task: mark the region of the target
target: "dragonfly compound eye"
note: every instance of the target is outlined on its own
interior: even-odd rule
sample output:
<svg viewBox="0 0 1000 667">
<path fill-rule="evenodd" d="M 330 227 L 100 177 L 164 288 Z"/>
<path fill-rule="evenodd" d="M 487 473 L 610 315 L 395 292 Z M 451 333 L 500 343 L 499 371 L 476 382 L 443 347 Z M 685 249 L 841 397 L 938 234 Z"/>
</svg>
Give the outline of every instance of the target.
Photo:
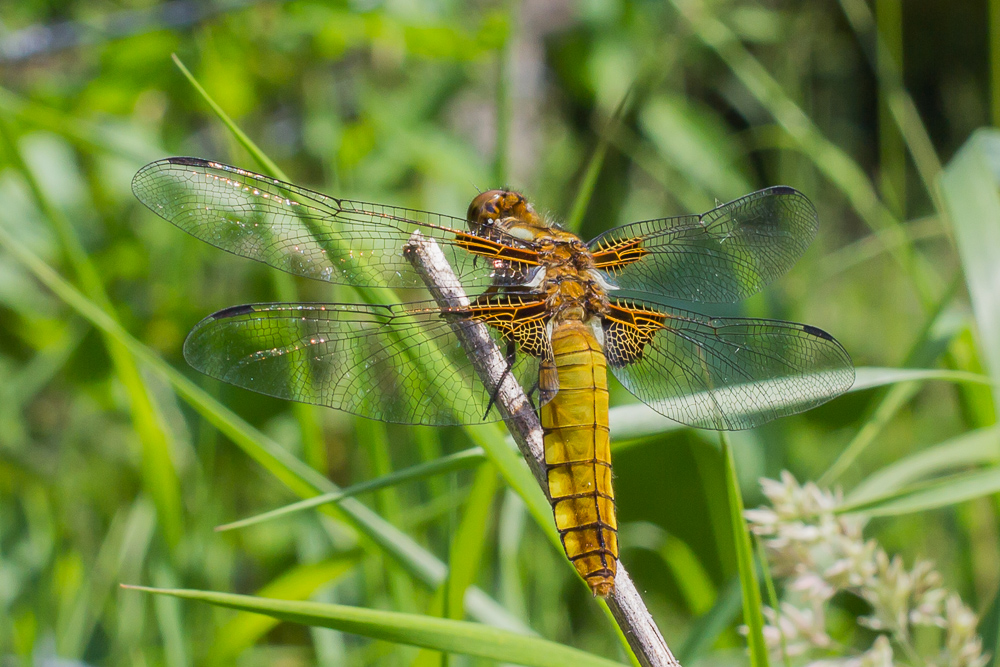
<svg viewBox="0 0 1000 667">
<path fill-rule="evenodd" d="M 491 190 L 480 194 L 471 202 L 467 215 L 467 219 L 473 229 L 480 226 L 491 226 L 496 220 L 502 216 L 505 208 L 504 202 L 507 192 L 500 190 Z"/>
</svg>

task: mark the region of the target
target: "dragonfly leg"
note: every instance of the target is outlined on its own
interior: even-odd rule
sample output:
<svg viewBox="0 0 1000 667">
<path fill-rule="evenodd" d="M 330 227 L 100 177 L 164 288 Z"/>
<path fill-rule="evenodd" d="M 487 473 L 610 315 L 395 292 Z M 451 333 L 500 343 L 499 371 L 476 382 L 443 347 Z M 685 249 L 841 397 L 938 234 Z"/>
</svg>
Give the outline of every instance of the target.
<svg viewBox="0 0 1000 667">
<path fill-rule="evenodd" d="M 497 383 L 495 388 L 492 393 L 485 413 L 483 419 L 487 419 L 489 414 L 494 406 L 499 393 L 500 389 L 507 377 L 511 372 L 516 359 L 516 344 L 513 338 L 507 340 L 506 355 L 506 367 L 501 377 Z"/>
<path fill-rule="evenodd" d="M 527 393 L 527 397 L 531 406 L 532 406 L 533 410 L 537 411 L 538 407 L 533 398 L 534 394 L 539 391 L 540 385 L 537 380 L 532 386 Z"/>
</svg>

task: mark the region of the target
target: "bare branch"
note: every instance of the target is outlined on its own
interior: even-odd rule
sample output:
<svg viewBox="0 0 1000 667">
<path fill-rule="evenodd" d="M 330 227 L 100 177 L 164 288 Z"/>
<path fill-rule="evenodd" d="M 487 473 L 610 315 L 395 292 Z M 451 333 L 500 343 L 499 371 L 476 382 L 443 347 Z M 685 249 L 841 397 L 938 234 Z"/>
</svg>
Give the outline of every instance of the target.
<svg viewBox="0 0 1000 667">
<path fill-rule="evenodd" d="M 503 382 L 497 395 L 496 405 L 521 452 L 542 489 L 548 497 L 541 424 L 522 388 L 510 373 L 505 374 L 506 364 L 503 354 L 493 342 L 485 325 L 474 321 L 452 320 L 454 330 L 466 350 L 486 350 L 484 354 L 474 356 L 471 360 L 481 380 L 492 394 L 501 378 Z M 640 662 L 647 667 L 680 667 L 680 663 L 673 656 L 627 572 L 623 564 L 619 561 L 613 593 L 607 599 L 610 610 Z M 470 302 L 444 255 L 434 240 L 415 232 L 404 250 L 416 269 L 423 277 L 433 297 L 441 307 L 467 307 Z"/>
</svg>

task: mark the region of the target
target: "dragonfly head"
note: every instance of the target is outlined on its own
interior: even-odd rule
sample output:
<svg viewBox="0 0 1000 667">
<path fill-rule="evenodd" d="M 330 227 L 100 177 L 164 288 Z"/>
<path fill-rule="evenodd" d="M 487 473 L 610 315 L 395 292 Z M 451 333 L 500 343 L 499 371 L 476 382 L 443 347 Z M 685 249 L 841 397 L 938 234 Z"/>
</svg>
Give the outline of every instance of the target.
<svg viewBox="0 0 1000 667">
<path fill-rule="evenodd" d="M 524 196 L 519 193 L 508 190 L 490 190 L 477 196 L 470 205 L 467 217 L 470 229 L 474 233 L 484 229 L 498 229 L 516 238 L 526 241 L 534 240 L 540 232 L 548 227 Z"/>
</svg>

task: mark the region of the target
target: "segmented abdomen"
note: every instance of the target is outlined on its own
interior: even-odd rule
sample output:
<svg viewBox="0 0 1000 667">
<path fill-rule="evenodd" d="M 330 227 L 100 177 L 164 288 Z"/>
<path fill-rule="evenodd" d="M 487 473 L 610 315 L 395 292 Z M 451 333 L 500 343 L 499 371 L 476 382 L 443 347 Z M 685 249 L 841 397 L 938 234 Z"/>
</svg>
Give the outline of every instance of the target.
<svg viewBox="0 0 1000 667">
<path fill-rule="evenodd" d="M 617 526 L 611 477 L 606 360 L 601 346 L 590 327 L 579 321 L 570 321 L 557 324 L 552 334 L 552 349 L 559 382 L 558 393 L 540 409 L 548 478 L 548 487 L 556 522 L 567 556 L 596 595 L 607 596 L 613 588 L 618 556 Z"/>
</svg>

